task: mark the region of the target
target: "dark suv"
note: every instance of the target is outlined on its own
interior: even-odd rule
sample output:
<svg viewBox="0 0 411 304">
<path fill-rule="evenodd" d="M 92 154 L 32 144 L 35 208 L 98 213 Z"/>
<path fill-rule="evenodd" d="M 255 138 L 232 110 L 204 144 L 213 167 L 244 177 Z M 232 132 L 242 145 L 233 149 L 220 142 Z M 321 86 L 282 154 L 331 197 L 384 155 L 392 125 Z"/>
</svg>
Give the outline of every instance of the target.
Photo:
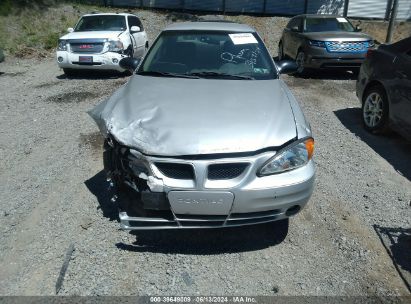
<svg viewBox="0 0 411 304">
<path fill-rule="evenodd" d="M 369 48 L 374 47 L 374 41 L 370 36 L 359 32 L 360 30 L 352 25 L 346 18 L 338 16 L 326 15 L 300 15 L 291 19 L 284 30 L 278 48 L 279 60 L 288 57 L 295 59 L 299 68 L 298 73 L 302 73 L 308 68 L 341 68 L 357 70 L 361 65 Z"/>
</svg>

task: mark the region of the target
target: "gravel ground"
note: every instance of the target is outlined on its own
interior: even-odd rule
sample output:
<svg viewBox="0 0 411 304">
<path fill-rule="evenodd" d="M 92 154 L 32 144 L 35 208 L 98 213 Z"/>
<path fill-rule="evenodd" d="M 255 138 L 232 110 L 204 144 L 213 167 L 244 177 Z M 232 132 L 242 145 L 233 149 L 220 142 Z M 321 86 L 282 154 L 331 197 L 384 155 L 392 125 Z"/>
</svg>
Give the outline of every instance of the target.
<svg viewBox="0 0 411 304">
<path fill-rule="evenodd" d="M 291 219 L 287 238 L 279 244 L 275 224 L 221 230 L 163 231 L 130 233 L 119 230 L 115 206 L 110 201 L 102 167 L 102 140 L 86 111 L 111 94 L 129 78 L 115 75 L 90 75 L 74 79 L 66 78 L 50 57 L 41 61 L 9 59 L 0 65 L 0 159 L 1 185 L 0 212 L 0 295 L 54 295 L 57 279 L 67 251 L 74 244 L 74 250 L 59 294 L 64 295 L 278 295 L 406 295 L 410 294 L 381 242 L 374 226 L 407 229 L 411 227 L 411 144 L 393 134 L 383 138 L 369 135 L 361 128 L 359 103 L 355 95 L 355 79 L 349 72 L 313 74 L 310 78 L 283 77 L 301 103 L 312 125 L 316 140 L 317 185 L 310 203 L 297 217 Z M 232 16 L 228 18 L 253 24 L 259 31 L 275 56 L 279 34 L 287 19 L 270 17 L 260 18 Z M 160 29 L 176 18 L 191 18 L 184 15 L 173 16 L 143 11 L 139 14 L 145 22 L 150 38 L 154 39 Z"/>
</svg>

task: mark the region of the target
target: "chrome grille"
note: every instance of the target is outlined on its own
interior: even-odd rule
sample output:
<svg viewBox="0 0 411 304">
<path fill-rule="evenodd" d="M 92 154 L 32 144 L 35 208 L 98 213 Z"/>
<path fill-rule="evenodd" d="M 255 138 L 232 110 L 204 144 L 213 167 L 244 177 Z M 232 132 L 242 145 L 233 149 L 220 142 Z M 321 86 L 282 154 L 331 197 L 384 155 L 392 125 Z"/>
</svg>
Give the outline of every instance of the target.
<svg viewBox="0 0 411 304">
<path fill-rule="evenodd" d="M 366 41 L 362 42 L 348 41 L 341 42 L 337 41 L 326 41 L 325 44 L 328 52 L 334 52 L 355 53 L 363 53 L 367 51 L 370 44 Z"/>
<path fill-rule="evenodd" d="M 228 163 L 226 164 L 213 164 L 208 167 L 208 179 L 211 180 L 220 180 L 233 179 L 241 175 L 244 171 L 248 165 L 247 163 Z"/>
<path fill-rule="evenodd" d="M 78 43 L 70 43 L 70 49 L 72 53 L 100 53 L 102 52 L 104 47 L 104 43 L 91 43 L 87 42 L 81 43 L 82 42 Z"/>
<path fill-rule="evenodd" d="M 159 170 L 161 173 L 170 178 L 177 179 L 189 180 L 193 180 L 194 178 L 194 171 L 192 166 L 188 164 L 172 163 L 160 163 L 158 162 L 154 164 Z"/>
</svg>

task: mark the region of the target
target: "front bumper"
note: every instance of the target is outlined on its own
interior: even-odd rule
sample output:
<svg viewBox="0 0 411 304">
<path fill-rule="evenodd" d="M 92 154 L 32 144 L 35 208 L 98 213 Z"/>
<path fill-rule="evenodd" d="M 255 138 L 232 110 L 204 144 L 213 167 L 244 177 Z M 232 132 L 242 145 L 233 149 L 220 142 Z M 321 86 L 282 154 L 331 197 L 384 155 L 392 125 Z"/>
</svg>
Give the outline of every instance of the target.
<svg viewBox="0 0 411 304">
<path fill-rule="evenodd" d="M 311 46 L 306 46 L 305 50 L 306 58 L 305 67 L 310 68 L 320 69 L 337 68 L 347 68 L 345 69 L 354 68 L 359 68 L 363 62 L 365 58 L 365 52 L 358 53 L 340 52 L 328 52 L 326 48 Z"/>
<path fill-rule="evenodd" d="M 236 158 L 227 158 L 215 160 L 203 160 L 165 159 L 154 157 L 148 157 L 144 160 L 150 165 L 152 173 L 161 184 L 161 192 L 164 196 L 169 210 L 154 211 L 130 214 L 127 210 L 120 210 L 119 216 L 122 229 L 129 230 L 185 228 L 216 228 L 249 225 L 274 221 L 284 219 L 296 214 L 306 205 L 313 191 L 315 176 L 315 167 L 312 159 L 306 166 L 285 173 L 261 177 L 256 174 L 264 162 L 273 156 L 274 152 L 266 152 L 256 156 Z M 233 199 L 228 212 L 224 213 L 216 213 L 212 204 L 200 206 L 199 212 L 192 213 L 188 207 L 186 212 L 177 211 L 176 205 L 170 202 L 170 194 L 176 191 L 196 192 L 206 199 L 219 193 L 232 195 Z M 210 164 L 223 163 L 233 163 L 246 162 L 250 164 L 240 176 L 230 180 L 207 180 L 206 172 Z M 193 165 L 195 173 L 195 179 L 191 181 L 187 180 L 175 180 L 163 175 L 155 166 L 156 162 L 171 162 Z M 130 200 L 126 205 L 138 204 L 137 199 L 129 196 L 120 196 L 120 199 Z M 154 195 L 159 194 L 153 191 Z"/>
<path fill-rule="evenodd" d="M 120 72 L 126 71 L 119 66 L 119 61 L 126 56 L 115 52 L 107 52 L 99 54 L 91 54 L 87 53 L 81 54 L 77 53 L 73 53 L 66 51 L 57 51 L 56 56 L 57 63 L 60 68 L 76 69 L 99 70 L 112 70 Z M 92 62 L 88 63 L 84 63 L 80 62 L 80 56 L 85 56 L 92 57 Z"/>
</svg>

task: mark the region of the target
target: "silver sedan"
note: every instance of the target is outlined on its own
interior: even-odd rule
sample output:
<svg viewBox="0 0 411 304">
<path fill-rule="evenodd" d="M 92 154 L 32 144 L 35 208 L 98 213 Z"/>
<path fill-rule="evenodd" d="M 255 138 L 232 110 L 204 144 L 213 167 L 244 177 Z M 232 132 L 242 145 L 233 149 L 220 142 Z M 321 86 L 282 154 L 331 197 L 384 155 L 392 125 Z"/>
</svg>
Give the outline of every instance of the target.
<svg viewBox="0 0 411 304">
<path fill-rule="evenodd" d="M 208 228 L 247 225 L 287 219 L 298 213 L 307 203 L 313 191 L 315 168 L 312 158 L 314 145 L 311 129 L 297 101 L 279 75 L 296 71 L 297 66 L 291 61 L 274 62 L 256 31 L 247 25 L 222 22 L 190 22 L 173 24 L 163 30 L 141 63 L 131 58 L 122 59 L 122 66 L 136 72 L 129 81 L 112 96 L 89 112 L 105 137 L 104 164 L 109 180 L 117 194 L 112 198 L 119 203 L 121 227 L 127 229 Z"/>
</svg>

